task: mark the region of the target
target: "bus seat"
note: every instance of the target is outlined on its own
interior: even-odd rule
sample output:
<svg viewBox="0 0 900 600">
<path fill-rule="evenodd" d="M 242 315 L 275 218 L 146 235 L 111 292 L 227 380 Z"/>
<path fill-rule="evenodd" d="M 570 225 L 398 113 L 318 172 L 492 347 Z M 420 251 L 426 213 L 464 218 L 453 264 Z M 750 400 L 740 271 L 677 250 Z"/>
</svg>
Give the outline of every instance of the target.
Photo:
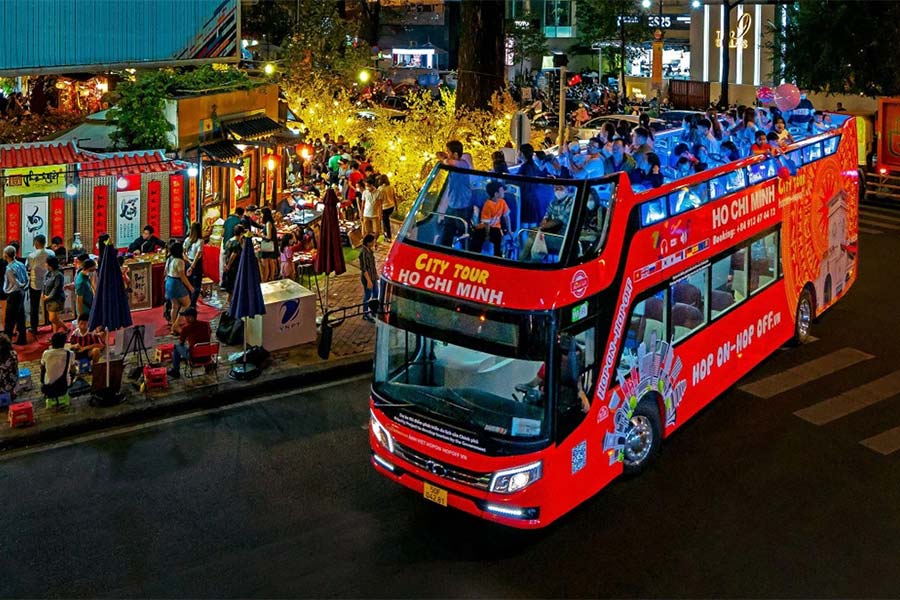
<svg viewBox="0 0 900 600">
<path fill-rule="evenodd" d="M 742 250 L 731 255 L 731 269 L 743 271 L 745 268 L 745 250 Z"/>
<path fill-rule="evenodd" d="M 651 318 L 645 318 L 643 321 L 643 330 L 639 341 L 649 344 L 655 332 L 655 339 L 658 341 L 662 341 L 666 339 L 664 325 L 662 321 Z M 648 350 L 655 350 L 652 348 L 648 348 Z"/>
<path fill-rule="evenodd" d="M 711 290 L 710 305 L 711 310 L 714 311 L 714 316 L 725 310 L 733 304 L 734 304 L 734 298 L 731 292 L 715 290 Z"/>
<path fill-rule="evenodd" d="M 702 307 L 702 296 L 700 290 L 692 284 L 683 281 L 674 285 L 672 291 L 674 303 L 681 303 L 689 305 L 699 309 Z"/>
<path fill-rule="evenodd" d="M 739 301 L 747 297 L 747 282 L 746 271 L 742 269 L 733 271 L 732 288 L 736 299 Z"/>
<path fill-rule="evenodd" d="M 685 327 L 691 330 L 701 325 L 703 321 L 703 317 L 699 309 L 688 304 L 680 303 L 674 303 L 672 310 L 672 319 L 674 327 Z"/>
<path fill-rule="evenodd" d="M 664 304 L 663 299 L 656 296 L 654 296 L 647 299 L 644 304 L 644 316 L 650 319 L 652 319 L 663 322 Z"/>
</svg>

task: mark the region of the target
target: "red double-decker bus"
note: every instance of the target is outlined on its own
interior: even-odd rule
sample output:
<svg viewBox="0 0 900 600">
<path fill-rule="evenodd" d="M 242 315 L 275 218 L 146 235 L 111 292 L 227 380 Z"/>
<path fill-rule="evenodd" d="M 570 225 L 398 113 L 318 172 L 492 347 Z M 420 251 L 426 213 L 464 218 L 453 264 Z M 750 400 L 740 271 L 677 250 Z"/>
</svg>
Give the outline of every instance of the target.
<svg viewBox="0 0 900 600">
<path fill-rule="evenodd" d="M 378 472 L 435 502 L 517 528 L 545 526 L 597 492 L 620 474 L 641 472 L 656 456 L 664 439 L 786 341 L 808 337 L 811 321 L 842 297 L 856 280 L 858 185 L 855 121 L 833 114 L 835 129 L 807 137 L 798 131 L 784 153 L 799 168 L 787 174 L 776 157 L 765 155 L 747 157 L 648 189 L 633 187 L 624 173 L 583 180 L 536 179 L 439 166 L 431 173 L 384 264 L 371 401 L 370 439 L 373 465 Z M 486 227 L 474 227 L 466 211 L 497 215 L 500 199 L 510 208 L 509 223 L 487 219 Z M 657 135 L 656 151 L 665 157 L 678 131 Z M 533 223 L 537 208 L 546 216 Z"/>
</svg>

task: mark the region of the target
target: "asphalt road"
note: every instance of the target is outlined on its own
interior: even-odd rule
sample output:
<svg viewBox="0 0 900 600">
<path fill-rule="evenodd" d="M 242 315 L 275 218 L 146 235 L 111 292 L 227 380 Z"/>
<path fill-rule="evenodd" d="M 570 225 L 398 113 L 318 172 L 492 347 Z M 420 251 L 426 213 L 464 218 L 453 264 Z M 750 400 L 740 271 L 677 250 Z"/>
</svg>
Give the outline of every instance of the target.
<svg viewBox="0 0 900 600">
<path fill-rule="evenodd" d="M 505 530 L 429 503 L 377 475 L 368 463 L 366 381 L 361 379 L 223 411 L 154 424 L 138 430 L 0 460 L 0 595 L 7 597 L 436 597 L 479 596 L 550 597 L 569 596 L 686 597 L 900 597 L 900 451 L 891 451 L 892 429 L 900 426 L 900 385 L 895 381 L 900 353 L 896 291 L 900 248 L 900 213 L 871 212 L 861 242 L 861 278 L 851 293 L 813 328 L 818 341 L 777 353 L 678 432 L 664 447 L 659 463 L 640 478 L 615 483 L 551 527 L 534 533 Z M 820 424 L 795 414 L 834 397 L 881 399 Z M 779 394 L 760 392 L 772 378 L 815 359 L 834 368 Z M 841 368 L 848 355 L 860 360 Z M 829 401 L 825 413 L 842 402 Z"/>
</svg>

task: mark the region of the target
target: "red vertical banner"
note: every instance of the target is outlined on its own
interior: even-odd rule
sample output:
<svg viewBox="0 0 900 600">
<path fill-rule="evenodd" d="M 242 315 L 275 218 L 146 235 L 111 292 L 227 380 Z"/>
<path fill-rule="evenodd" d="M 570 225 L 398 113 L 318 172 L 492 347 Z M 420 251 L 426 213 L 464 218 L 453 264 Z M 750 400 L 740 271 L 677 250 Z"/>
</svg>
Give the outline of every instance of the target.
<svg viewBox="0 0 900 600">
<path fill-rule="evenodd" d="M 56 237 L 65 238 L 65 200 L 62 198 L 52 198 L 50 201 L 50 229 L 49 227 L 50 238 Z"/>
<path fill-rule="evenodd" d="M 94 248 L 97 240 L 101 234 L 107 232 L 109 188 L 101 185 L 94 188 L 93 193 L 94 200 L 93 213 L 93 237 L 88 248 Z"/>
<path fill-rule="evenodd" d="M 170 237 L 176 238 L 184 236 L 184 200 L 183 179 L 182 175 L 170 175 L 169 189 L 170 193 Z"/>
<path fill-rule="evenodd" d="M 147 200 L 147 224 L 152 227 L 158 236 L 160 231 L 161 211 L 161 182 L 157 180 L 152 180 L 148 183 Z"/>
<path fill-rule="evenodd" d="M 7 243 L 15 240 L 19 240 L 21 231 L 21 222 L 20 207 L 19 203 L 10 203 L 6 205 L 6 223 Z"/>
<path fill-rule="evenodd" d="M 192 223 L 198 220 L 197 215 L 197 178 L 193 177 L 189 177 L 189 221 Z"/>
</svg>

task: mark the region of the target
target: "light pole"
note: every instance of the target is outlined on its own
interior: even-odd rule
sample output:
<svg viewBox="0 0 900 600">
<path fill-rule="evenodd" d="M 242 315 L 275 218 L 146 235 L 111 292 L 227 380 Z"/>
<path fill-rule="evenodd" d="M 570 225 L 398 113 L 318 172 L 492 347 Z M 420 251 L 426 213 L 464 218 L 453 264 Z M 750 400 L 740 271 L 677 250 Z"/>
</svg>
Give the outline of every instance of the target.
<svg viewBox="0 0 900 600">
<path fill-rule="evenodd" d="M 722 67 L 721 88 L 719 104 L 721 109 L 727 110 L 729 105 L 729 93 L 730 63 L 730 50 L 729 46 L 730 38 L 730 14 L 731 10 L 744 2 L 744 0 L 722 0 L 722 10 L 724 11 L 722 31 L 720 33 L 720 42 L 722 49 Z"/>
<path fill-rule="evenodd" d="M 568 62 L 568 58 L 565 53 L 554 51 L 553 56 L 554 67 L 558 67 L 560 79 L 559 88 L 559 106 L 558 119 L 559 121 L 557 146 L 561 147 L 565 140 L 566 116 L 565 104 L 566 96 L 566 69 Z"/>
</svg>

